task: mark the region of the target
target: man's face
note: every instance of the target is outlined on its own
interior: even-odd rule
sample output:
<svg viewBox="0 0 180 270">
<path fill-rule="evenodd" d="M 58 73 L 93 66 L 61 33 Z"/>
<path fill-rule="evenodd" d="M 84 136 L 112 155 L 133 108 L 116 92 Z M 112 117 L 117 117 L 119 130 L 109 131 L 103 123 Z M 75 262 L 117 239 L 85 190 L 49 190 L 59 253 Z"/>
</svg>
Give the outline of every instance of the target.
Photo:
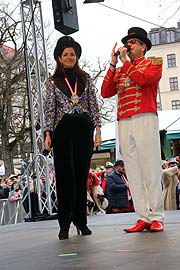
<svg viewBox="0 0 180 270">
<path fill-rule="evenodd" d="M 106 168 L 105 174 L 107 175 L 111 172 L 113 171 L 113 167 L 108 167 L 110 168 Z"/>
<path fill-rule="evenodd" d="M 115 169 L 118 173 L 122 174 L 125 173 L 125 169 L 124 165 L 119 165 L 115 167 Z"/>
<path fill-rule="evenodd" d="M 173 167 L 177 166 L 177 163 L 173 162 L 171 163 L 170 164 L 169 162 L 168 167 Z"/>
<path fill-rule="evenodd" d="M 145 44 L 139 40 L 135 38 L 131 38 L 133 39 L 129 39 L 126 44 L 126 45 L 130 46 L 131 49 L 130 50 L 128 54 L 128 56 L 131 57 L 129 58 L 133 60 L 135 59 L 143 56 L 144 54 L 144 52 L 146 48 L 146 44 Z"/>
</svg>

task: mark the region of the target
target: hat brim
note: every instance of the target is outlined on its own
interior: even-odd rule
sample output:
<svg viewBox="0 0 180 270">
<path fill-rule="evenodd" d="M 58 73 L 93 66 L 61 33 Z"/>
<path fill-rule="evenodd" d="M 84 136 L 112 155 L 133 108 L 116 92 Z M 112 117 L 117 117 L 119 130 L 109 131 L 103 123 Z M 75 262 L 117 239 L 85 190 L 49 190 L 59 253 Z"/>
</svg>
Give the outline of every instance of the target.
<svg viewBox="0 0 180 270">
<path fill-rule="evenodd" d="M 65 48 L 69 48 L 70 47 L 74 48 L 76 54 L 78 58 L 78 60 L 81 56 L 82 51 L 81 47 L 79 43 L 75 41 L 70 40 L 68 41 L 64 41 L 63 43 L 59 44 L 57 42 L 57 44 L 54 50 L 54 58 L 56 61 L 58 57 Z"/>
<path fill-rule="evenodd" d="M 14 174 L 12 174 L 7 178 L 11 178 L 9 179 L 13 178 L 17 178 L 18 176 Z"/>
<path fill-rule="evenodd" d="M 135 34 L 130 34 L 132 35 L 128 35 L 123 38 L 121 39 L 123 40 L 121 40 L 124 45 L 126 45 L 128 40 L 131 39 L 135 38 L 140 40 L 141 41 L 146 44 L 147 48 L 147 51 L 151 49 L 152 45 L 151 41 L 146 37 L 141 35 Z"/>
<path fill-rule="evenodd" d="M 114 167 L 120 166 L 124 166 L 124 163 L 118 163 L 116 164 L 115 162 Z"/>
<path fill-rule="evenodd" d="M 107 169 L 108 168 L 113 168 L 113 166 L 109 165 L 104 167 Z"/>
</svg>

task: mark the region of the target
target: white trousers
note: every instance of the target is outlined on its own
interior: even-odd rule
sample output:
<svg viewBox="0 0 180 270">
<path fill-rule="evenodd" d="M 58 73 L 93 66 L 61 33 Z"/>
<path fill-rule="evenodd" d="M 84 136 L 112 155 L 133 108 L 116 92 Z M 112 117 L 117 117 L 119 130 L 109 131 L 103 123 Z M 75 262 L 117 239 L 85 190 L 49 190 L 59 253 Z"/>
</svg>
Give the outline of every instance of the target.
<svg viewBox="0 0 180 270">
<path fill-rule="evenodd" d="M 161 156 L 160 149 L 159 126 L 157 114 L 152 113 L 144 113 L 125 119 L 119 120 L 118 129 L 120 150 L 125 164 L 125 168 L 128 179 L 131 192 L 136 213 L 139 215 L 139 218 L 149 223 L 153 220 L 162 221 L 164 220 L 164 214 L 161 181 Z"/>
</svg>

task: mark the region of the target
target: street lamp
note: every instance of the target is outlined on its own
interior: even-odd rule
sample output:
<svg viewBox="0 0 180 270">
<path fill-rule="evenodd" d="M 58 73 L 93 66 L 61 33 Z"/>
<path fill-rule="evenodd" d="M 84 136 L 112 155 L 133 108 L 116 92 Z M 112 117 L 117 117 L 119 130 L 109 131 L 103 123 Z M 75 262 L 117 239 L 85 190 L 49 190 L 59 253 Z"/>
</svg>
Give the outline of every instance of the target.
<svg viewBox="0 0 180 270">
<path fill-rule="evenodd" d="M 82 3 L 84 4 L 89 3 L 93 3 L 104 2 L 104 0 L 86 0 Z"/>
</svg>

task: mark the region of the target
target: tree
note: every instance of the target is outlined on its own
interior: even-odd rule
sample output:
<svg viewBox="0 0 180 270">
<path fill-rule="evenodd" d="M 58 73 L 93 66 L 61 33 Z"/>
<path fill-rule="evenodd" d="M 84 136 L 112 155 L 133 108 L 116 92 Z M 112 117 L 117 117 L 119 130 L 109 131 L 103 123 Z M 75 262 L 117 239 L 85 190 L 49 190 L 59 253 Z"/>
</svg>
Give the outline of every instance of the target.
<svg viewBox="0 0 180 270">
<path fill-rule="evenodd" d="M 1 16 L 0 25 L 0 126 L 1 148 L 0 154 L 4 162 L 6 174 L 7 176 L 14 171 L 13 159 L 21 148 L 21 155 L 25 157 L 25 151 L 23 151 L 22 142 L 26 141 L 26 137 L 30 137 L 28 132 L 30 131 L 28 117 L 28 102 L 26 90 L 25 71 L 24 67 L 23 54 L 23 47 L 18 48 L 17 42 L 19 38 L 19 28 L 20 21 L 15 21 L 9 13 L 8 11 L 8 7 L 1 3 L 0 8 L 0 18 Z M 11 44 L 10 47 L 4 44 Z"/>
<path fill-rule="evenodd" d="M 96 92 L 99 104 L 101 117 L 102 121 L 102 124 L 106 124 L 107 122 L 111 122 L 115 120 L 115 97 L 110 98 L 106 99 L 102 98 L 102 97 L 100 94 L 100 89 L 102 81 L 104 77 L 104 72 L 106 71 L 108 63 L 110 62 L 107 62 L 101 63 L 99 56 L 97 59 L 97 63 L 96 68 L 93 68 L 91 64 L 86 60 L 85 59 L 81 60 L 80 64 L 83 69 L 87 70 L 91 76 L 94 82 L 94 84 L 96 88 Z"/>
</svg>

